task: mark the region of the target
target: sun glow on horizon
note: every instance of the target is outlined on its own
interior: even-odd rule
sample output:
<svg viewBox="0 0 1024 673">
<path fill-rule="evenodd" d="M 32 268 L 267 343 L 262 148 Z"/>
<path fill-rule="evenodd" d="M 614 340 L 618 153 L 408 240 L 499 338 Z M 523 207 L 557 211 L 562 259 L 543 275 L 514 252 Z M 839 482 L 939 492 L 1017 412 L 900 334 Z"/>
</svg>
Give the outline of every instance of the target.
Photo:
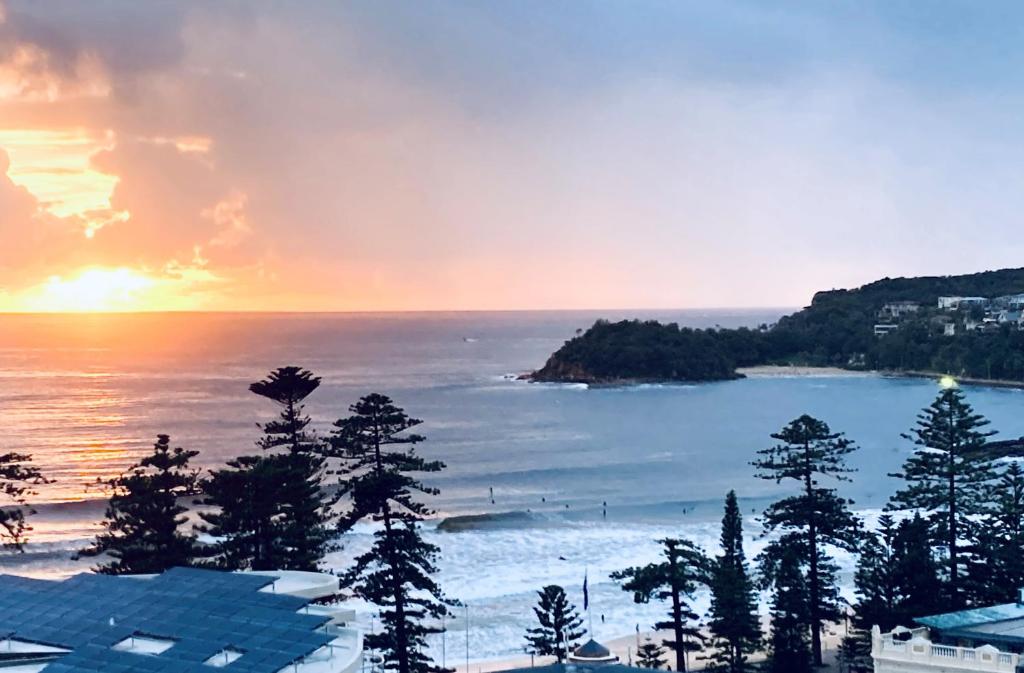
<svg viewBox="0 0 1024 673">
<path fill-rule="evenodd" d="M 0 287 L 0 312 L 44 313 L 137 312 L 193 310 L 210 308 L 224 279 L 204 268 L 171 264 L 159 271 L 126 267 L 88 267 L 69 274 L 53 275 L 43 282 L 25 289 L 5 292 Z"/>
<path fill-rule="evenodd" d="M 144 274 L 128 268 L 91 268 L 69 277 L 55 275 L 29 292 L 18 302 L 20 310 L 32 312 L 107 312 L 143 310 L 152 309 L 152 290 L 158 286 L 158 281 Z"/>
</svg>

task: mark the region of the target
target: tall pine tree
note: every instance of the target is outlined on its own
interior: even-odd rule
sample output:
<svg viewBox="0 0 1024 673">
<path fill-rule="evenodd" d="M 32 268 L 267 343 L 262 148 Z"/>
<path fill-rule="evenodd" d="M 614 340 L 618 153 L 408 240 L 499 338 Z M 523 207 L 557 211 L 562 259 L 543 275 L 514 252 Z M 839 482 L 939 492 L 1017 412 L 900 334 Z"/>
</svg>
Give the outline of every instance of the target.
<svg viewBox="0 0 1024 673">
<path fill-rule="evenodd" d="M 840 619 L 835 565 L 826 551 L 829 546 L 855 552 L 860 540 L 859 523 L 850 511 L 850 502 L 838 496 L 835 490 L 821 485 L 821 480 L 849 481 L 848 474 L 854 471 L 846 466 L 845 457 L 855 449 L 854 444 L 840 433 L 833 433 L 826 423 L 804 414 L 771 436 L 780 442 L 771 448 L 759 451 L 760 458 L 752 464 L 758 469 L 758 477 L 780 483 L 785 480 L 796 483 L 799 493 L 769 505 L 764 514 L 765 533 L 778 533 L 779 537 L 767 546 L 761 557 L 762 574 L 770 581 L 788 550 L 795 553 L 806 573 L 806 626 L 810 629 L 812 661 L 816 666 L 822 663 L 821 634 L 824 622 Z"/>
<path fill-rule="evenodd" d="M 228 461 L 226 468 L 214 470 L 204 484 L 205 504 L 213 506 L 213 511 L 199 513 L 206 525 L 200 529 L 217 538 L 215 565 L 230 569 L 258 569 L 316 570 L 323 556 L 334 549 L 331 510 L 337 499 L 326 495 L 322 483 L 325 467 L 324 446 L 308 429 L 310 418 L 305 415 L 302 402 L 320 385 L 320 379 L 297 366 L 275 369 L 267 378 L 249 386 L 252 392 L 275 402 L 281 409 L 279 417 L 262 425 L 263 436 L 256 444 L 263 450 L 259 455 L 244 456 Z"/>
<path fill-rule="evenodd" d="M 892 516 L 884 515 L 879 519 L 879 530 L 865 536 L 855 573 L 855 586 L 858 599 L 855 621 L 866 630 L 870 630 L 872 625 L 877 625 L 884 631 L 889 631 L 899 623 L 900 616 L 897 612 L 900 599 L 896 564 L 895 541 L 896 528 Z"/>
<path fill-rule="evenodd" d="M 203 504 L 213 508 L 208 511 L 200 511 L 199 516 L 205 523 L 197 528 L 216 539 L 208 565 L 229 570 L 273 570 L 287 568 L 289 552 L 284 540 L 286 525 L 282 503 L 285 498 L 282 487 L 290 481 L 283 456 L 278 455 L 243 456 L 227 461 L 227 467 L 212 471 L 202 485 L 204 495 Z"/>
<path fill-rule="evenodd" d="M 28 504 L 28 498 L 36 494 L 35 486 L 50 483 L 42 474 L 38 468 L 30 464 L 32 459 L 30 455 L 11 452 L 0 454 L 0 496 L 4 496 L 0 503 L 0 547 L 23 553 L 28 534 L 32 529 L 25 517 L 34 513 L 34 509 Z"/>
<path fill-rule="evenodd" d="M 928 522 L 916 513 L 912 518 L 901 521 L 897 527 L 893 542 L 893 572 L 898 593 L 898 600 L 893 621 L 901 625 L 910 626 L 914 618 L 941 612 L 944 608 L 941 589 L 940 570 L 931 545 Z"/>
<path fill-rule="evenodd" d="M 711 574 L 711 603 L 709 629 L 713 639 L 714 652 L 710 657 L 711 665 L 709 669 L 740 673 L 749 669 L 747 658 L 760 647 L 761 631 L 757 608 L 757 597 L 749 573 L 743 547 L 743 524 L 735 492 L 731 491 L 727 494 L 721 534 L 722 554 L 713 562 Z"/>
<path fill-rule="evenodd" d="M 855 609 L 852 629 L 848 632 L 841 645 L 840 655 L 850 673 L 869 673 L 874 669 L 870 654 L 871 648 L 871 627 L 876 624 L 884 631 L 890 631 L 894 625 L 891 621 L 899 619 L 895 614 L 898 598 L 894 548 L 895 527 L 891 516 L 884 515 L 880 518 L 878 533 L 868 533 L 863 541 L 855 573 L 855 588 L 858 598 Z"/>
<path fill-rule="evenodd" d="M 919 415 L 916 427 L 905 437 L 913 442 L 917 448 L 905 461 L 901 472 L 891 475 L 905 481 L 906 485 L 891 498 L 889 508 L 919 511 L 924 513 L 931 527 L 933 544 L 946 551 L 945 594 L 948 610 L 962 609 L 968 602 L 966 578 L 970 565 L 977 560 L 971 550 L 969 541 L 975 537 L 975 519 L 985 513 L 985 504 L 990 498 L 994 473 L 982 450 L 988 437 L 994 434 L 983 429 L 989 422 L 974 412 L 960 389 L 953 387 L 941 392 L 934 402 Z"/>
<path fill-rule="evenodd" d="M 879 530 L 865 537 L 855 573 L 855 585 L 858 601 L 855 606 L 852 631 L 843 642 L 843 657 L 850 671 L 869 673 L 874 669 L 870 655 L 872 626 L 877 626 L 884 632 L 899 626 L 912 626 L 914 618 L 940 611 L 938 569 L 931 554 L 927 525 L 919 516 L 895 524 L 891 516 L 884 515 L 879 519 Z"/>
<path fill-rule="evenodd" d="M 336 422 L 332 442 L 337 457 L 343 459 L 341 493 L 350 499 L 350 510 L 340 518 L 343 531 L 367 518 L 382 524 L 369 551 L 357 557 L 343 579 L 356 594 L 381 607 L 382 633 L 366 636 L 368 648 L 382 652 L 384 669 L 401 673 L 427 673 L 441 671 L 425 655 L 426 636 L 441 630 L 426 622 L 446 616 L 450 604 L 431 575 L 436 573 L 437 547 L 423 540 L 418 523 L 433 512 L 416 498 L 416 494 L 436 495 L 439 491 L 425 485 L 415 475 L 443 470 L 443 462 L 427 460 L 417 454 L 414 447 L 425 438 L 411 431 L 422 422 L 410 417 L 384 395 L 372 394 L 362 398 L 350 408 L 352 415 Z"/>
<path fill-rule="evenodd" d="M 669 619 L 655 624 L 655 630 L 670 630 L 673 638 L 662 642 L 675 653 L 676 671 L 686 671 L 687 652 L 699 649 L 704 637 L 695 623 L 699 616 L 690 608 L 690 602 L 699 585 L 706 585 L 710 582 L 709 573 L 710 562 L 701 550 L 687 540 L 669 538 L 661 540 L 663 561 L 640 567 L 633 567 L 612 573 L 611 579 L 622 582 L 622 590 L 633 592 L 635 603 L 648 603 L 652 598 L 670 602 Z"/>
<path fill-rule="evenodd" d="M 311 419 L 304 412 L 303 401 L 319 387 L 322 380 L 308 371 L 293 365 L 272 370 L 266 379 L 251 384 L 250 391 L 276 403 L 280 409 L 279 417 L 264 424 L 262 428 L 264 435 L 257 444 L 265 451 L 286 450 L 281 460 L 285 483 L 281 484 L 282 504 L 284 511 L 282 531 L 282 542 L 288 550 L 287 569 L 304 570 L 316 570 L 322 557 L 337 548 L 333 541 L 332 510 L 337 500 L 327 496 L 322 486 L 325 467 L 324 444 L 308 429 Z"/>
<path fill-rule="evenodd" d="M 159 435 L 152 452 L 119 476 L 105 483 L 111 495 L 102 526 L 103 530 L 96 538 L 92 546 L 80 552 L 76 557 L 94 557 L 106 553 L 112 560 L 97 565 L 95 571 L 104 574 L 155 574 L 176 566 L 193 565 L 198 552 L 194 533 L 181 531 L 189 509 L 181 504 L 182 499 L 195 495 L 197 491 L 198 471 L 190 469 L 189 462 L 199 451 L 171 448 L 169 435 Z"/>
<path fill-rule="evenodd" d="M 574 605 L 569 602 L 563 588 L 557 585 L 549 585 L 538 591 L 539 601 L 533 609 L 539 626 L 528 629 L 526 638 L 530 653 L 540 656 L 554 656 L 558 663 L 563 663 L 571 650 L 584 634 L 581 626 L 583 621 Z"/>
<path fill-rule="evenodd" d="M 987 514 L 978 533 L 978 544 L 980 551 L 980 563 L 973 564 L 970 583 L 979 602 L 986 604 L 1011 602 L 1017 600 L 1017 591 L 1024 586 L 1024 470 L 1018 462 L 1014 461 L 1006 464 L 998 478 L 990 500 L 986 505 Z"/>
<path fill-rule="evenodd" d="M 785 548 L 781 552 L 776 571 L 773 575 L 774 591 L 771 607 L 771 628 L 769 670 L 773 673 L 806 673 L 811 670 L 811 653 L 808 643 L 809 606 L 807 602 L 808 590 L 801 568 L 802 562 L 801 556 L 796 548 Z"/>
</svg>

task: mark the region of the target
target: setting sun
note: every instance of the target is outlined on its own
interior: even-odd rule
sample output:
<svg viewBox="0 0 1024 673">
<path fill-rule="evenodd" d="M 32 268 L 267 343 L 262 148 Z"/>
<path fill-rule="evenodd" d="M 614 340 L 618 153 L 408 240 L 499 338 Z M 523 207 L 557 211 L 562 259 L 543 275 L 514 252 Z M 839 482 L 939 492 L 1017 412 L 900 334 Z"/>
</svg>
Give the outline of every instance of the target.
<svg viewBox="0 0 1024 673">
<path fill-rule="evenodd" d="M 35 293 L 25 298 L 26 310 L 45 312 L 60 311 L 115 311 L 138 310 L 147 308 L 148 296 L 157 284 L 155 280 L 128 268 L 104 269 L 97 268 L 84 271 L 73 277 L 54 276 L 39 287 Z"/>
</svg>

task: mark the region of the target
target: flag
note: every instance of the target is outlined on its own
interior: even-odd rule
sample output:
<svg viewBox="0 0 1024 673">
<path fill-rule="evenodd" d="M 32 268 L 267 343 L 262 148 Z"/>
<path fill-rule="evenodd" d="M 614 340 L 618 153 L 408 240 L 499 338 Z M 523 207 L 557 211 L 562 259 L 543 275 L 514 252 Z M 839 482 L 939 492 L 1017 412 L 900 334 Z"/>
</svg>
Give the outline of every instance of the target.
<svg viewBox="0 0 1024 673">
<path fill-rule="evenodd" d="M 589 606 L 589 602 L 588 581 L 587 573 L 585 570 L 585 575 L 583 585 L 583 607 L 584 611 L 588 610 Z"/>
</svg>

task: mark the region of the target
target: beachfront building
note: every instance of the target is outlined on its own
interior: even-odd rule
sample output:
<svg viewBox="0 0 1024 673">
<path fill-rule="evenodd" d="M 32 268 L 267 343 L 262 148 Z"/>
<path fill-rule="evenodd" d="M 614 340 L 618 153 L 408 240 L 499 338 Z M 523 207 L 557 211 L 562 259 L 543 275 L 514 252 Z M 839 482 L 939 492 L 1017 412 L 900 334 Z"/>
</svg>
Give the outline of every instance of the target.
<svg viewBox="0 0 1024 673">
<path fill-rule="evenodd" d="M 509 669 L 498 673 L 650 673 L 651 669 L 641 668 L 621 664 L 619 658 L 607 648 L 591 638 L 589 641 L 578 647 L 569 655 L 567 663 L 555 663 L 527 668 Z"/>
<path fill-rule="evenodd" d="M 591 638 L 590 640 L 575 649 L 568 657 L 569 662 L 573 664 L 582 664 L 589 665 L 606 664 L 618 662 L 619 658 L 615 655 L 606 647 Z"/>
<path fill-rule="evenodd" d="M 328 574 L 290 571 L 235 573 L 176 567 L 155 576 L 115 576 L 80 574 L 59 582 L 0 574 L 0 668 L 6 673 L 136 673 L 209 673 L 218 668 L 234 673 L 356 673 L 362 666 L 362 634 L 354 627 L 355 613 L 343 607 L 313 604 L 314 600 L 337 594 L 338 578 Z"/>
<path fill-rule="evenodd" d="M 872 629 L 872 656 L 875 673 L 1016 673 L 1024 668 L 1021 654 L 1024 650 L 1024 591 L 1016 603 L 942 614 L 915 619 L 918 628 L 898 628 L 888 633 L 881 633 L 877 626 Z"/>
</svg>

